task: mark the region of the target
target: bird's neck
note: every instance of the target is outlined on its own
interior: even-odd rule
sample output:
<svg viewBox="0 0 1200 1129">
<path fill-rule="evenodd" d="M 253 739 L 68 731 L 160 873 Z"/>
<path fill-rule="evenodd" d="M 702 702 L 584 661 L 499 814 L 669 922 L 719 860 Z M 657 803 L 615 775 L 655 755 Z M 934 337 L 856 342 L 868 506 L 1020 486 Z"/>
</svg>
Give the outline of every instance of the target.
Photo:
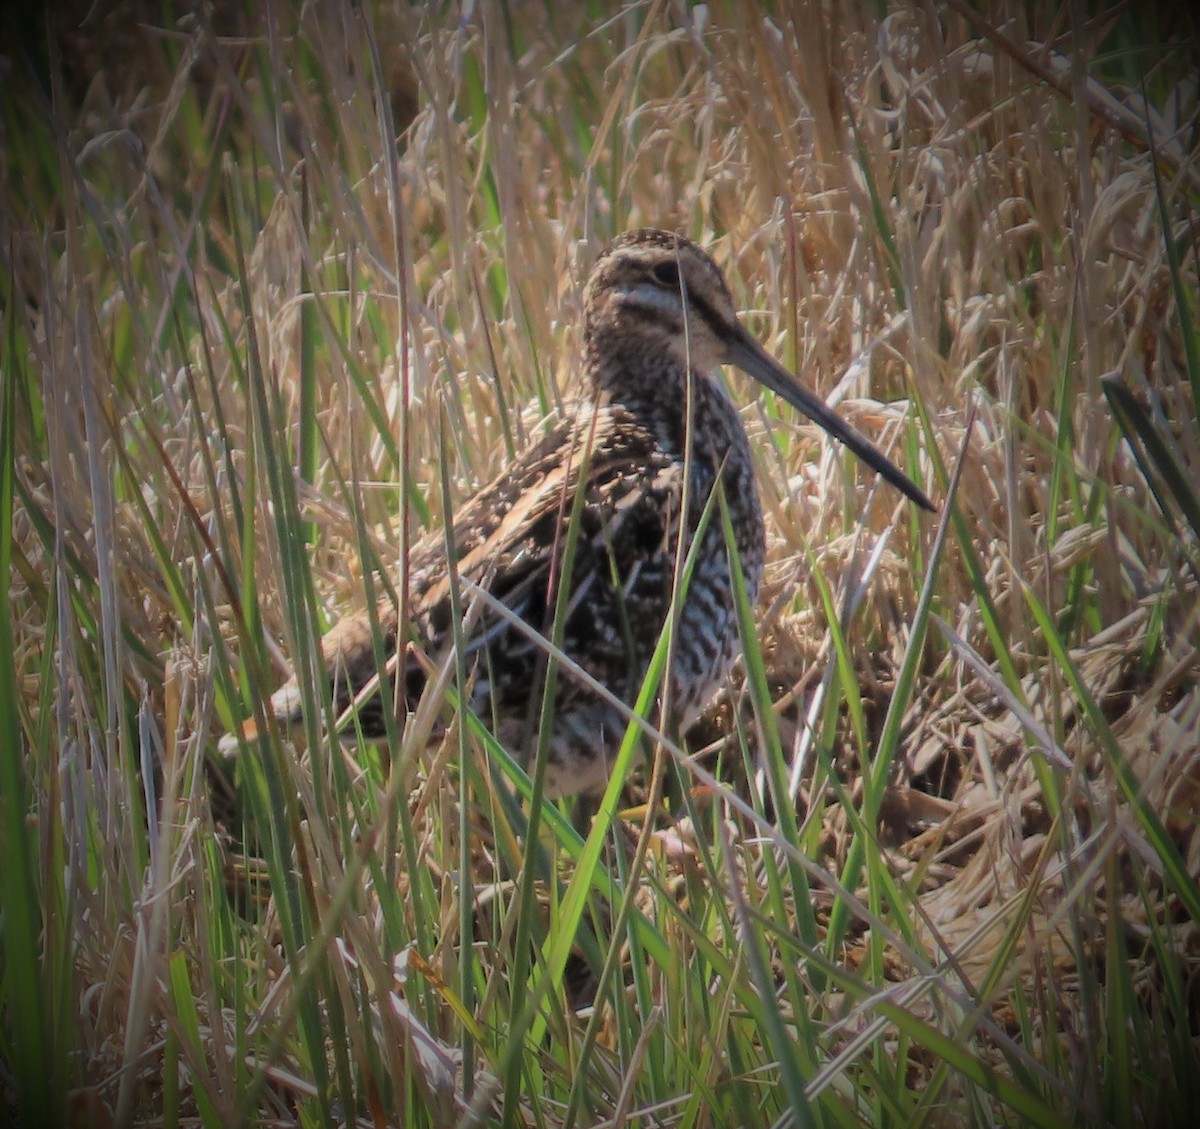
<svg viewBox="0 0 1200 1129">
<path fill-rule="evenodd" d="M 763 522 L 749 443 L 738 411 L 719 380 L 699 370 L 690 371 L 667 351 L 616 351 L 609 349 L 601 356 L 589 356 L 586 370 L 601 403 L 622 408 L 650 433 L 661 451 L 691 469 L 693 488 L 690 497 L 692 512 L 688 521 L 697 522 L 720 475 L 734 519 L 738 547 L 751 589 L 756 592 L 763 558 Z"/>
<path fill-rule="evenodd" d="M 695 368 L 691 371 L 670 352 L 638 347 L 636 340 L 625 348 L 596 351 L 585 357 L 585 369 L 601 402 L 621 406 L 653 433 L 662 447 L 679 458 L 685 453 L 689 408 L 693 423 L 694 447 L 720 462 L 731 448 L 745 443 L 739 415 L 718 380 Z M 698 435 L 697 423 L 703 423 Z"/>
</svg>

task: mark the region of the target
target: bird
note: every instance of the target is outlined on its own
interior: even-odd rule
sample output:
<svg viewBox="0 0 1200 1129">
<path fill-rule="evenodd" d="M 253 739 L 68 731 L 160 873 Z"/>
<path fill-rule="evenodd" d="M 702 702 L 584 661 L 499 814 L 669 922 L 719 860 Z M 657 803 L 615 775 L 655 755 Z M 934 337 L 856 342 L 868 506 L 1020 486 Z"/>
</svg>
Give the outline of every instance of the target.
<svg viewBox="0 0 1200 1129">
<path fill-rule="evenodd" d="M 708 503 L 720 483 L 746 592 L 753 605 L 764 573 L 765 531 L 751 448 L 737 408 L 716 373 L 722 364 L 734 365 L 821 426 L 922 509 L 936 509 L 921 488 L 774 359 L 740 323 L 726 278 L 710 254 L 690 239 L 668 231 L 645 228 L 621 234 L 603 249 L 588 275 L 582 301 L 582 357 L 579 395 L 546 432 L 450 516 L 450 540 L 464 608 L 478 591 L 487 594 L 461 621 L 471 685 L 469 704 L 502 741 L 529 741 L 541 707 L 546 648 L 537 635 L 549 637 L 559 607 L 560 646 L 569 660 L 556 673 L 543 791 L 549 798 L 602 791 L 628 719 L 620 704 L 634 701 L 667 618 L 675 615 L 668 715 L 659 721 L 673 732 L 686 732 L 722 685 L 740 649 L 731 561 L 720 512 Z M 342 740 L 383 740 L 387 731 L 380 695 L 359 695 L 380 673 L 374 639 L 381 632 L 387 661 L 404 663 L 399 706 L 414 709 L 431 671 L 450 654 L 454 632 L 447 534 L 439 530 L 414 543 L 409 556 L 409 646 L 401 649 L 395 600 L 343 617 L 321 640 L 320 663 L 340 717 L 354 704 L 355 722 L 343 725 Z M 277 724 L 292 728 L 303 722 L 303 699 L 295 677 L 272 694 L 264 712 Z M 221 751 L 231 753 L 261 735 L 252 717 L 222 739 Z M 672 614 L 676 569 L 690 550 L 695 564 Z"/>
</svg>

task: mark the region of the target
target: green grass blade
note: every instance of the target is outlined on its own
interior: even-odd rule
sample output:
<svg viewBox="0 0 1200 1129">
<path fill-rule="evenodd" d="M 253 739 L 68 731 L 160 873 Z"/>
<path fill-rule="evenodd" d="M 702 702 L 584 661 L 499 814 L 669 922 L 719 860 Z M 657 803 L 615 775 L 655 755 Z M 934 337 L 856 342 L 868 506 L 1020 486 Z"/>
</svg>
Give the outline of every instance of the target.
<svg viewBox="0 0 1200 1129">
<path fill-rule="evenodd" d="M 1156 498 L 1164 517 L 1171 522 L 1172 510 L 1166 499 L 1172 498 L 1191 527 L 1193 537 L 1200 539 L 1200 497 L 1194 481 L 1179 463 L 1166 440 L 1127 387 L 1118 380 L 1106 377 L 1101 383 L 1106 397 L 1122 432 L 1129 443 L 1140 468 Z"/>
</svg>

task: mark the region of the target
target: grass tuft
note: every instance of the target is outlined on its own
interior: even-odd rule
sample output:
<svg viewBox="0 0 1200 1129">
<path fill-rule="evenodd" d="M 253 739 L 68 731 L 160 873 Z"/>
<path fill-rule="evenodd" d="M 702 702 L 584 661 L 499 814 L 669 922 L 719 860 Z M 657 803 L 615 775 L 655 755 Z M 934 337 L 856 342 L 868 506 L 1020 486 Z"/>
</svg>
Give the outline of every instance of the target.
<svg viewBox="0 0 1200 1129">
<path fill-rule="evenodd" d="M 0 122 L 0 712 L 0 1100 L 15 1123 L 526 1125 L 1184 1124 L 1195 1114 L 1200 980 L 1199 346 L 1196 44 L 1184 20 L 1155 6 L 996 11 L 952 0 L 928 8 L 566 5 L 206 7 L 182 16 L 139 2 L 62 6 L 14 25 Z M 316 672 L 316 640 L 342 613 L 406 595 L 407 549 L 503 467 L 572 396 L 581 282 L 604 240 L 642 223 L 678 229 L 712 248 L 754 333 L 938 498 L 937 526 L 867 478 L 788 408 L 730 378 L 756 453 L 770 546 L 759 607 L 739 606 L 745 656 L 711 713 L 685 736 L 652 729 L 672 642 L 665 633 L 596 815 L 577 831 L 568 805 L 531 804 L 541 781 L 467 709 L 470 669 L 449 662 L 383 748 L 347 749 L 327 736 L 332 706 Z M 215 741 L 295 670 L 309 710 L 300 748 L 274 738 L 223 761 Z M 556 679 L 577 677 L 552 628 L 540 643 Z M 487 596 L 455 582 L 453 597 L 467 622 Z"/>
</svg>

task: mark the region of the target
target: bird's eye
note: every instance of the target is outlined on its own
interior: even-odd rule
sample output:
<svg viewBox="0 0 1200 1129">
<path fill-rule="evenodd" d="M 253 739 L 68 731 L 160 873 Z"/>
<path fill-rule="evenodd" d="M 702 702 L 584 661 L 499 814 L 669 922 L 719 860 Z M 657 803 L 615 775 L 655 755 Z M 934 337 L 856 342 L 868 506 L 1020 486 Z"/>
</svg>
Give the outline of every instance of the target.
<svg viewBox="0 0 1200 1129">
<path fill-rule="evenodd" d="M 652 272 L 656 280 L 664 286 L 678 290 L 680 282 L 678 264 L 675 259 L 662 261 L 654 266 Z"/>
</svg>

